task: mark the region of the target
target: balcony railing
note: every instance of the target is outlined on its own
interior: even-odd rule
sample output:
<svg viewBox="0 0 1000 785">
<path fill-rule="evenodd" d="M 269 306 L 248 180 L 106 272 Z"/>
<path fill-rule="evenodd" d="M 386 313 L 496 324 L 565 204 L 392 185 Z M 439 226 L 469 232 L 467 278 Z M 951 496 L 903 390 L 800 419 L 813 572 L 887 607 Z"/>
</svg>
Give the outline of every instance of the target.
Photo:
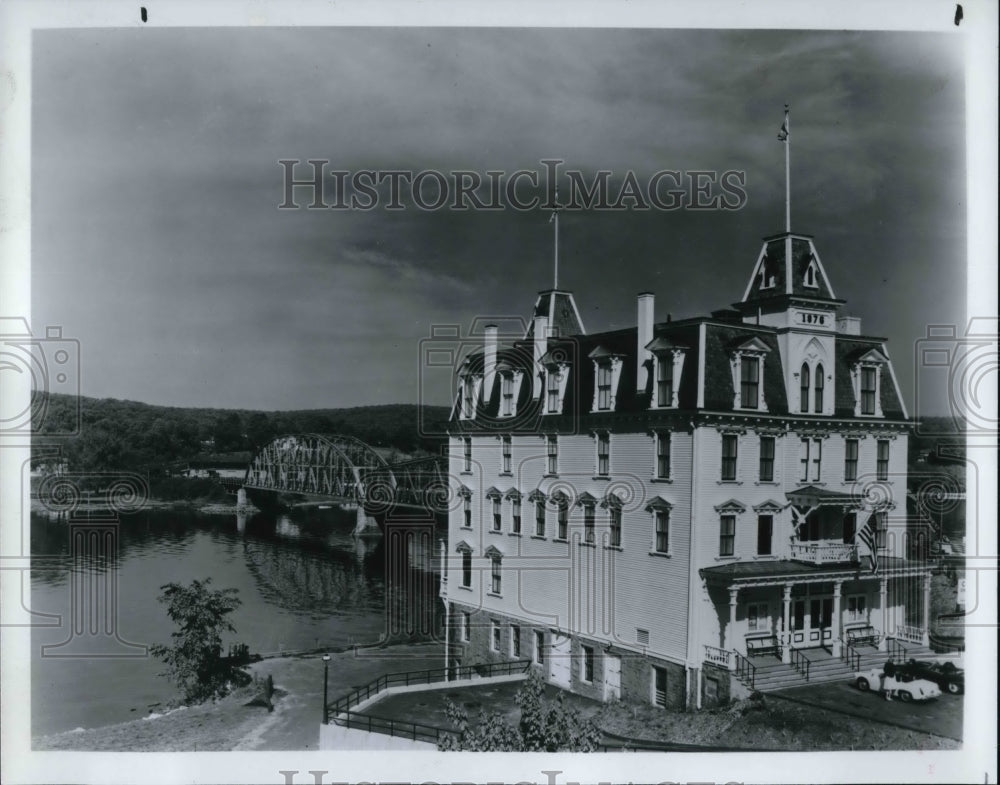
<svg viewBox="0 0 1000 785">
<path fill-rule="evenodd" d="M 924 639 L 924 630 L 922 627 L 907 625 L 897 625 L 894 637 L 900 640 L 916 644 L 922 644 Z"/>
<path fill-rule="evenodd" d="M 857 545 L 833 541 L 811 541 L 807 542 L 792 542 L 791 547 L 791 559 L 816 564 L 845 563 L 857 562 L 858 558 Z"/>
<path fill-rule="evenodd" d="M 733 668 L 732 652 L 724 649 L 708 645 L 704 645 L 706 661 L 713 663 L 730 670 Z"/>
</svg>

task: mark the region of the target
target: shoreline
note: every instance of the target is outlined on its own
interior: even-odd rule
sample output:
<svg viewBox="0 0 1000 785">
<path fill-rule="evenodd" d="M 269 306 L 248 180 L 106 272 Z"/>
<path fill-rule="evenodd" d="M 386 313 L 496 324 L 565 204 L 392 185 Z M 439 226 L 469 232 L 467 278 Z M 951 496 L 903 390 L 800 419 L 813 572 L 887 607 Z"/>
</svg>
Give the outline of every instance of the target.
<svg viewBox="0 0 1000 785">
<path fill-rule="evenodd" d="M 180 751 L 295 750 L 317 749 L 322 706 L 324 664 L 322 654 L 330 654 L 328 696 L 331 701 L 388 673 L 424 667 L 440 667 L 443 660 L 443 646 L 440 642 L 402 643 L 380 646 L 351 646 L 345 650 L 321 649 L 272 655 L 247 666 L 247 672 L 264 680 L 270 675 L 274 684 L 271 709 L 259 702 L 253 685 L 239 689 L 222 699 L 192 706 L 159 707 L 146 716 L 119 723 L 32 736 L 32 750 L 165 752 Z"/>
<path fill-rule="evenodd" d="M 209 502 L 202 500 L 181 500 L 155 499 L 151 498 L 144 501 L 142 505 L 135 509 L 116 510 L 120 513 L 134 514 L 150 510 L 174 510 L 210 514 L 255 514 L 262 511 L 250 503 L 241 505 L 234 503 Z M 30 512 L 56 518 L 65 516 L 69 510 L 52 510 L 33 495 L 30 500 Z M 81 502 L 73 506 L 72 512 L 102 512 L 110 509 L 107 503 Z"/>
</svg>

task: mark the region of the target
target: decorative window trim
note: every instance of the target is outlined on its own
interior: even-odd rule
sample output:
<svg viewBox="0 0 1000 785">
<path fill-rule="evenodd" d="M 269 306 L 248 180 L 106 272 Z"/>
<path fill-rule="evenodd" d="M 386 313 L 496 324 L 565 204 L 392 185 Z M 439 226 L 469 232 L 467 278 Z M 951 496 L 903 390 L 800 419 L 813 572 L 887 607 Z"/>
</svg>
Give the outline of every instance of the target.
<svg viewBox="0 0 1000 785">
<path fill-rule="evenodd" d="M 544 371 L 544 383 L 543 388 L 544 404 L 542 407 L 542 415 L 556 415 L 562 412 L 569 375 L 568 371 L 569 367 L 566 363 L 552 364 L 546 365 Z M 550 380 L 554 375 L 558 382 L 558 404 L 556 410 L 549 407 L 549 389 Z"/>
<path fill-rule="evenodd" d="M 719 514 L 743 514 L 748 508 L 736 499 L 730 499 L 714 507 L 714 510 Z"/>
<path fill-rule="evenodd" d="M 594 456 L 595 476 L 601 478 L 610 477 L 611 473 L 612 433 L 608 429 L 599 429 L 591 432 L 594 439 Z M 600 470 L 601 466 L 601 455 L 600 450 L 602 438 L 606 439 L 607 445 L 607 470 L 603 472 Z"/>
<path fill-rule="evenodd" d="M 588 356 L 593 363 L 594 375 L 594 383 L 591 413 L 595 413 L 616 410 L 617 394 L 623 362 L 622 355 L 609 352 L 599 345 Z M 599 371 L 602 366 L 610 367 L 611 373 L 611 384 L 609 394 L 609 404 L 607 408 L 599 408 Z"/>
<path fill-rule="evenodd" d="M 650 409 L 676 409 L 679 405 L 678 391 L 686 355 L 687 348 L 678 346 L 663 346 L 662 339 L 654 339 L 647 344 L 645 348 L 651 352 L 653 357 L 651 375 L 653 382 L 650 401 Z M 664 363 L 670 363 L 672 367 L 671 400 L 665 404 L 660 405 L 658 392 L 659 378 L 659 366 Z M 657 348 L 658 344 L 662 348 Z"/>
<path fill-rule="evenodd" d="M 757 513 L 771 513 L 778 514 L 791 504 L 782 504 L 774 500 L 770 499 L 762 503 L 752 507 L 753 511 Z"/>
<path fill-rule="evenodd" d="M 815 257 L 811 255 L 809 263 L 803 273 L 803 277 L 802 282 L 803 286 L 808 288 L 819 289 L 819 272 Z"/>
<path fill-rule="evenodd" d="M 468 373 L 460 376 L 462 388 L 460 392 L 459 420 L 474 420 L 478 408 L 483 380 L 483 375 L 480 373 Z M 466 385 L 472 384 L 471 399 L 471 413 L 466 409 Z"/>
<path fill-rule="evenodd" d="M 666 429 L 659 429 L 651 432 L 653 443 L 653 455 L 652 478 L 653 482 L 673 482 L 673 431 Z M 666 457 L 667 457 L 667 470 L 666 475 L 661 475 L 659 469 L 660 448 L 661 440 L 665 435 L 668 446 Z"/>
<path fill-rule="evenodd" d="M 671 556 L 673 541 L 672 530 L 673 524 L 672 511 L 673 505 L 668 501 L 660 496 L 656 496 L 645 506 L 645 510 L 651 515 L 651 529 L 653 536 L 649 554 L 661 556 Z M 666 513 L 667 517 L 666 535 L 667 541 L 667 549 L 659 550 L 657 541 L 660 533 L 657 529 L 657 518 L 660 513 Z"/>
<path fill-rule="evenodd" d="M 754 337 L 738 346 L 730 355 L 730 363 L 734 393 L 733 408 L 737 410 L 750 411 L 768 411 L 765 395 L 765 374 L 766 358 L 771 350 L 760 338 Z M 742 361 L 744 357 L 758 359 L 758 405 L 754 407 L 745 407 L 742 402 Z"/>
<path fill-rule="evenodd" d="M 882 373 L 886 360 L 880 352 L 873 350 L 866 354 L 851 366 L 850 374 L 855 401 L 854 416 L 859 417 L 881 418 L 884 416 L 881 403 Z M 874 413 L 862 413 L 862 373 L 864 369 L 873 369 L 875 374 Z"/>
</svg>

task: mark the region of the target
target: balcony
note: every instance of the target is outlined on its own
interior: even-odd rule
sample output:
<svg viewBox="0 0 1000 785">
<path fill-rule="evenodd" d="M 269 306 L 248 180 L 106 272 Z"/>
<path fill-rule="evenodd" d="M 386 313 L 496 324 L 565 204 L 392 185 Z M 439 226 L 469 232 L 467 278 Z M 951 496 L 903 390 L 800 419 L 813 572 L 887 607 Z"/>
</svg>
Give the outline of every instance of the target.
<svg viewBox="0 0 1000 785">
<path fill-rule="evenodd" d="M 817 565 L 841 563 L 854 563 L 858 561 L 858 550 L 856 545 L 832 540 L 817 540 L 819 541 L 792 542 L 790 559 Z"/>
</svg>

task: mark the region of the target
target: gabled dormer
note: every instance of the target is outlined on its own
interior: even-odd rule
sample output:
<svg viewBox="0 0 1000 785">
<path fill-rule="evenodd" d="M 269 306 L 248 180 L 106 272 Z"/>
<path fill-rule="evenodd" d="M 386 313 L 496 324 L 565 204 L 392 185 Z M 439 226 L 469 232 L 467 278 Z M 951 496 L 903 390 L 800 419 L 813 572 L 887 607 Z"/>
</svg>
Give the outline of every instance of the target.
<svg viewBox="0 0 1000 785">
<path fill-rule="evenodd" d="M 733 409 L 738 410 L 760 411 L 765 413 L 768 409 L 764 394 L 764 366 L 771 348 L 756 335 L 748 339 L 740 339 L 729 345 L 729 357 L 734 390 Z"/>
<path fill-rule="evenodd" d="M 624 355 L 609 349 L 602 345 L 599 345 L 587 355 L 593 364 L 594 380 L 594 393 L 590 412 L 597 412 L 614 411 L 616 406 L 617 393 L 619 386 Z"/>
<path fill-rule="evenodd" d="M 543 415 L 554 414 L 561 414 L 571 367 L 571 351 L 572 347 L 550 342 L 550 349 L 540 357 L 539 363 L 544 381 L 545 396 L 542 409 Z"/>
<path fill-rule="evenodd" d="M 644 346 L 652 356 L 652 370 L 653 388 L 650 403 L 650 408 L 678 408 L 678 391 L 688 347 L 662 336 L 654 339 Z"/>
<path fill-rule="evenodd" d="M 860 349 L 848 356 L 848 360 L 855 403 L 855 417 L 883 417 L 881 400 L 882 396 L 882 385 L 887 381 L 883 378 L 888 373 L 889 359 L 880 349 L 873 347 L 865 349 Z"/>
</svg>

